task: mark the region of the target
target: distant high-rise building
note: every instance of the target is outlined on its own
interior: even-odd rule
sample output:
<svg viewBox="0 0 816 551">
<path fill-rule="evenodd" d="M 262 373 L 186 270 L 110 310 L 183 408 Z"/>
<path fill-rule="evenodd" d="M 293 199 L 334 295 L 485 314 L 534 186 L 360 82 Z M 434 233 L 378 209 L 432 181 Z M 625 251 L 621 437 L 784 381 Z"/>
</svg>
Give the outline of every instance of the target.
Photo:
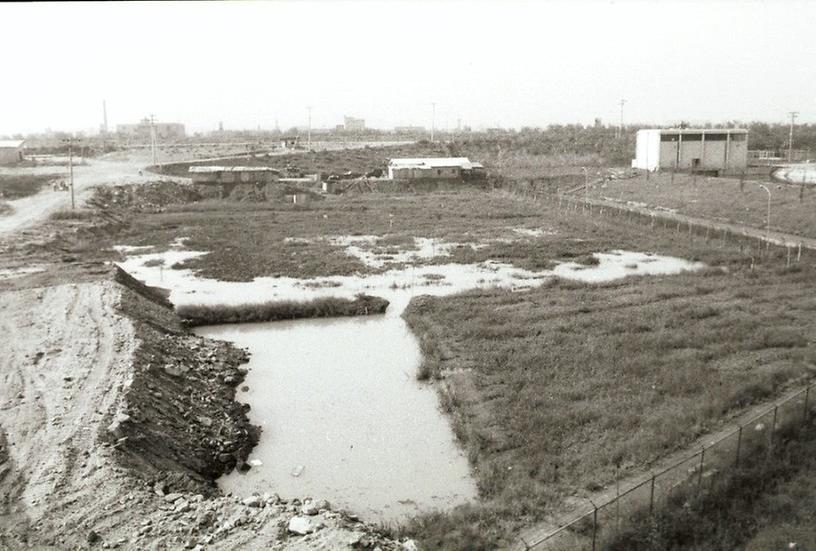
<svg viewBox="0 0 816 551">
<path fill-rule="evenodd" d="M 346 116 L 344 116 L 344 129 L 347 131 L 361 131 L 365 130 L 365 120 L 361 118 L 357 118 Z"/>
</svg>

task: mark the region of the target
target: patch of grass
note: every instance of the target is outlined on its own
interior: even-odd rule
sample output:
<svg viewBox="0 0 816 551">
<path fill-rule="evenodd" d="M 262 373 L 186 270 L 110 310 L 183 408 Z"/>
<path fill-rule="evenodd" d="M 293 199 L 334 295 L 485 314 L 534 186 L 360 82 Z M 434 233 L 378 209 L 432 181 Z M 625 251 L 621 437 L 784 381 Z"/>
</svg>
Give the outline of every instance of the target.
<svg viewBox="0 0 816 551">
<path fill-rule="evenodd" d="M 155 258 L 157 259 L 152 259 L 144 262 L 143 265 L 146 267 L 155 267 L 162 266 L 165 264 L 165 260 L 161 258 Z"/>
<path fill-rule="evenodd" d="M 309 301 L 273 301 L 255 304 L 229 305 L 181 305 L 175 311 L 187 326 L 194 326 L 233 323 L 241 323 L 286 320 L 305 318 L 351 316 L 380 314 L 385 312 L 389 302 L 381 298 L 360 294 L 354 300 L 332 297 L 319 298 Z"/>
</svg>

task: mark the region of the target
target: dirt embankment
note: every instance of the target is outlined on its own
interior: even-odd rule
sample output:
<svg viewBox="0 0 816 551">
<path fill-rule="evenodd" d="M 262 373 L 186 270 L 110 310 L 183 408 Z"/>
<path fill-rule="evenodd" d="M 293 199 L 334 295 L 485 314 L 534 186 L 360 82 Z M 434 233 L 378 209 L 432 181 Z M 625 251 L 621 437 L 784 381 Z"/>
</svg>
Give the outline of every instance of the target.
<svg viewBox="0 0 816 551">
<path fill-rule="evenodd" d="M 217 476 L 243 462 L 258 435 L 245 416 L 245 407 L 234 401 L 235 390 L 244 377 L 245 352 L 230 345 L 187 334 L 161 295 L 119 271 L 103 281 L 13 291 L 0 294 L 0 330 L 4 336 L 0 354 L 0 548 L 88 548 L 161 549 L 200 548 L 215 549 L 380 547 L 384 550 L 401 546 L 378 535 L 369 528 L 316 502 L 286 502 L 273 494 L 233 497 L 221 496 L 213 481 Z"/>
</svg>

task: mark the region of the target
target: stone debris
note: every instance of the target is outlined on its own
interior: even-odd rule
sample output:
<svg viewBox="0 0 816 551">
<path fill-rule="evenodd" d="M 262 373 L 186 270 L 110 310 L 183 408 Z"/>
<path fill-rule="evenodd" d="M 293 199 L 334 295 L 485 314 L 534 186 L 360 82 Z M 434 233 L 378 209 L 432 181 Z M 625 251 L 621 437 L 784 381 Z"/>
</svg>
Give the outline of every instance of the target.
<svg viewBox="0 0 816 551">
<path fill-rule="evenodd" d="M 301 535 L 306 535 L 315 532 L 319 527 L 319 523 L 313 523 L 311 519 L 301 516 L 295 516 L 290 519 L 287 528 L 290 533 Z"/>
<path fill-rule="evenodd" d="M 261 496 L 257 495 L 252 495 L 243 499 L 242 502 L 245 506 L 254 507 L 258 508 L 263 507 L 264 501 Z"/>
</svg>

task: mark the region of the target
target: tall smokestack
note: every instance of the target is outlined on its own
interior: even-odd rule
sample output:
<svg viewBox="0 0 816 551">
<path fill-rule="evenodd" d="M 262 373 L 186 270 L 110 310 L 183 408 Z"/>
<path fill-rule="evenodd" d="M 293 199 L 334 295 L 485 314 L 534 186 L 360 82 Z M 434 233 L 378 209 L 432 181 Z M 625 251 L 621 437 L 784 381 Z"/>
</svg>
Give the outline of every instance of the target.
<svg viewBox="0 0 816 551">
<path fill-rule="evenodd" d="M 106 107 L 106 102 L 107 101 L 103 100 L 103 119 L 102 132 L 103 134 L 107 134 L 108 130 L 108 125 Z"/>
</svg>

